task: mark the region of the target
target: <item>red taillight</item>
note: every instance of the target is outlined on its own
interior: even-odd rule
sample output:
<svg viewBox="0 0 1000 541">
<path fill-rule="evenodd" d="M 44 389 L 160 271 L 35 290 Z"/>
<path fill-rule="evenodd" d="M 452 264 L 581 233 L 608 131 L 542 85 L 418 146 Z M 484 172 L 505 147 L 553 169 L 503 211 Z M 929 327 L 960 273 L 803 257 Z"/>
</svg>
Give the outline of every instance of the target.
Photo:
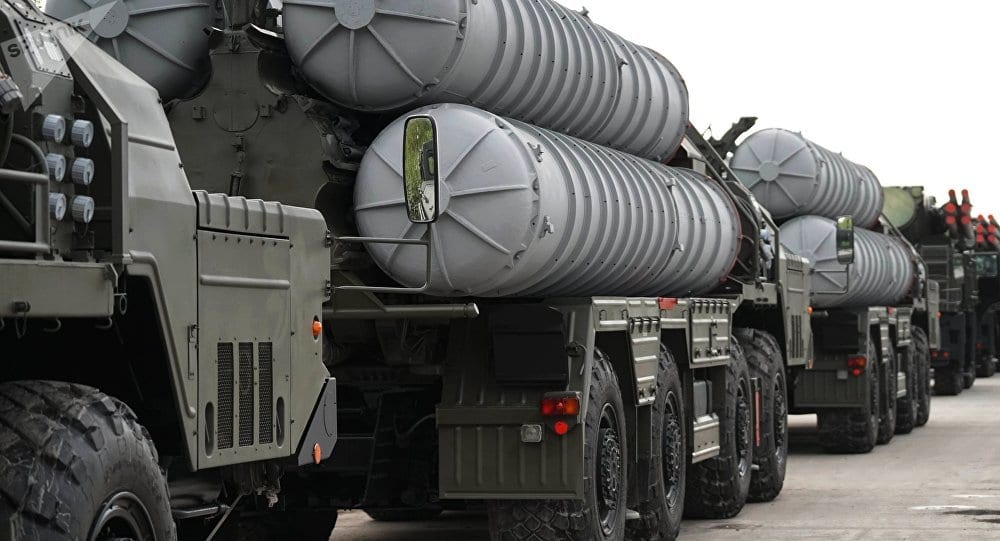
<svg viewBox="0 0 1000 541">
<path fill-rule="evenodd" d="M 847 358 L 847 365 L 853 377 L 859 377 L 863 373 L 868 361 L 867 357 L 863 356 L 852 356 Z"/>
<path fill-rule="evenodd" d="M 544 397 L 541 403 L 540 409 L 543 416 L 559 416 L 563 415 L 574 416 L 578 415 L 580 411 L 580 401 L 578 397 L 574 396 L 565 396 L 561 397 L 555 396 Z"/>
<path fill-rule="evenodd" d="M 942 357 L 947 359 L 948 358 L 950 357 L 950 353 L 949 351 L 945 351 L 942 353 Z"/>
<path fill-rule="evenodd" d="M 677 306 L 678 300 L 677 298 L 666 298 L 662 297 L 658 299 L 659 309 L 664 310 L 671 310 Z"/>
<path fill-rule="evenodd" d="M 931 358 L 935 358 L 934 359 L 938 358 L 939 354 L 939 352 L 935 350 L 936 351 L 931 351 Z"/>
<path fill-rule="evenodd" d="M 983 349 L 984 346 L 983 345 L 981 342 L 977 342 L 976 347 L 978 349 Z"/>
<path fill-rule="evenodd" d="M 564 421 L 556 421 L 553 426 L 553 429 L 556 434 L 560 436 L 565 435 L 569 430 L 569 425 Z"/>
</svg>

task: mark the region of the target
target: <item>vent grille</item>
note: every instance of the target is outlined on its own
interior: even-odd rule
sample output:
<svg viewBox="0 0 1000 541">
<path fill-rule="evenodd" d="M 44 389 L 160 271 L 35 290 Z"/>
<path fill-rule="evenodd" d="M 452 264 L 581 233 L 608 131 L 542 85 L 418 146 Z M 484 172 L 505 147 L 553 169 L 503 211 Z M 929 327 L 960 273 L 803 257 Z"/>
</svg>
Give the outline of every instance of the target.
<svg viewBox="0 0 1000 541">
<path fill-rule="evenodd" d="M 258 346 L 258 397 L 259 419 L 259 430 L 258 441 L 262 444 L 269 444 L 273 442 L 274 425 L 273 420 L 273 373 L 272 342 L 260 342 Z"/>
<path fill-rule="evenodd" d="M 229 449 L 233 447 L 233 421 L 234 389 L 234 370 L 233 343 L 217 343 L 218 382 L 217 399 L 217 440 L 219 449 Z"/>
<path fill-rule="evenodd" d="M 803 317 L 800 315 L 794 315 L 792 318 L 792 328 L 791 353 L 793 357 L 800 358 L 804 355 L 804 344 L 802 328 L 803 322 Z"/>
<path fill-rule="evenodd" d="M 253 344 L 249 342 L 240 342 L 239 347 L 239 443 L 241 447 L 254 445 L 254 389 Z"/>
</svg>

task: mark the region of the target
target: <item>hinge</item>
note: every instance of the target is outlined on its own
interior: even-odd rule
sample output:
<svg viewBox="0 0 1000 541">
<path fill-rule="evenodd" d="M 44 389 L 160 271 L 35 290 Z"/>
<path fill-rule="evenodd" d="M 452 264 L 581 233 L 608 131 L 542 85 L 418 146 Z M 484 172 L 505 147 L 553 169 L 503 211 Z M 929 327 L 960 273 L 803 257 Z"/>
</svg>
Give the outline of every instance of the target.
<svg viewBox="0 0 1000 541">
<path fill-rule="evenodd" d="M 195 376 L 195 367 L 197 362 L 198 348 L 198 324 L 192 324 L 188 326 L 188 371 L 187 375 L 189 379 L 193 379 Z"/>
</svg>

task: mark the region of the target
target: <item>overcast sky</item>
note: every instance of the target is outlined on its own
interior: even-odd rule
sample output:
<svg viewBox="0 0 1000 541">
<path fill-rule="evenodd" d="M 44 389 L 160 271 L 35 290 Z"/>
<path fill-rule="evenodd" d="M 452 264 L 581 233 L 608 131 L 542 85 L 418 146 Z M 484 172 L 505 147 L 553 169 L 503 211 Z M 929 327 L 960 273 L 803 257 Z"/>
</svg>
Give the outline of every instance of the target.
<svg viewBox="0 0 1000 541">
<path fill-rule="evenodd" d="M 630 40 L 651 47 L 668 57 L 685 77 L 691 96 L 692 120 L 701 131 L 710 126 L 720 135 L 740 116 L 759 116 L 757 127 L 780 127 L 800 131 L 809 139 L 871 168 L 884 185 L 923 185 L 941 200 L 950 188 L 969 187 L 976 213 L 1000 213 L 1000 172 L 995 155 L 1000 136 L 1000 2 L 957 0 L 946 2 L 913 1 L 809 0 L 558 0 L 570 8 L 588 7 L 591 19 Z"/>
</svg>

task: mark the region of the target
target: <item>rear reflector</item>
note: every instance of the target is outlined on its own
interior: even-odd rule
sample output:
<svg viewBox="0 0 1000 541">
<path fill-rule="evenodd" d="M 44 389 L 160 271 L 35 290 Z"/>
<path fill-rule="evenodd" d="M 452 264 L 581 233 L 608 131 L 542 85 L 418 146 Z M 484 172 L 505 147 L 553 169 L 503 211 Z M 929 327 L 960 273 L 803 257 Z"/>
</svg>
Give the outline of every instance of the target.
<svg viewBox="0 0 1000 541">
<path fill-rule="evenodd" d="M 580 399 L 576 396 L 554 396 L 548 395 L 541 400 L 540 410 L 543 416 L 575 416 L 579 414 L 580 410 Z"/>
<path fill-rule="evenodd" d="M 677 306 L 678 300 L 677 298 L 666 298 L 662 297 L 658 299 L 659 309 L 664 310 L 671 310 Z"/>
</svg>

